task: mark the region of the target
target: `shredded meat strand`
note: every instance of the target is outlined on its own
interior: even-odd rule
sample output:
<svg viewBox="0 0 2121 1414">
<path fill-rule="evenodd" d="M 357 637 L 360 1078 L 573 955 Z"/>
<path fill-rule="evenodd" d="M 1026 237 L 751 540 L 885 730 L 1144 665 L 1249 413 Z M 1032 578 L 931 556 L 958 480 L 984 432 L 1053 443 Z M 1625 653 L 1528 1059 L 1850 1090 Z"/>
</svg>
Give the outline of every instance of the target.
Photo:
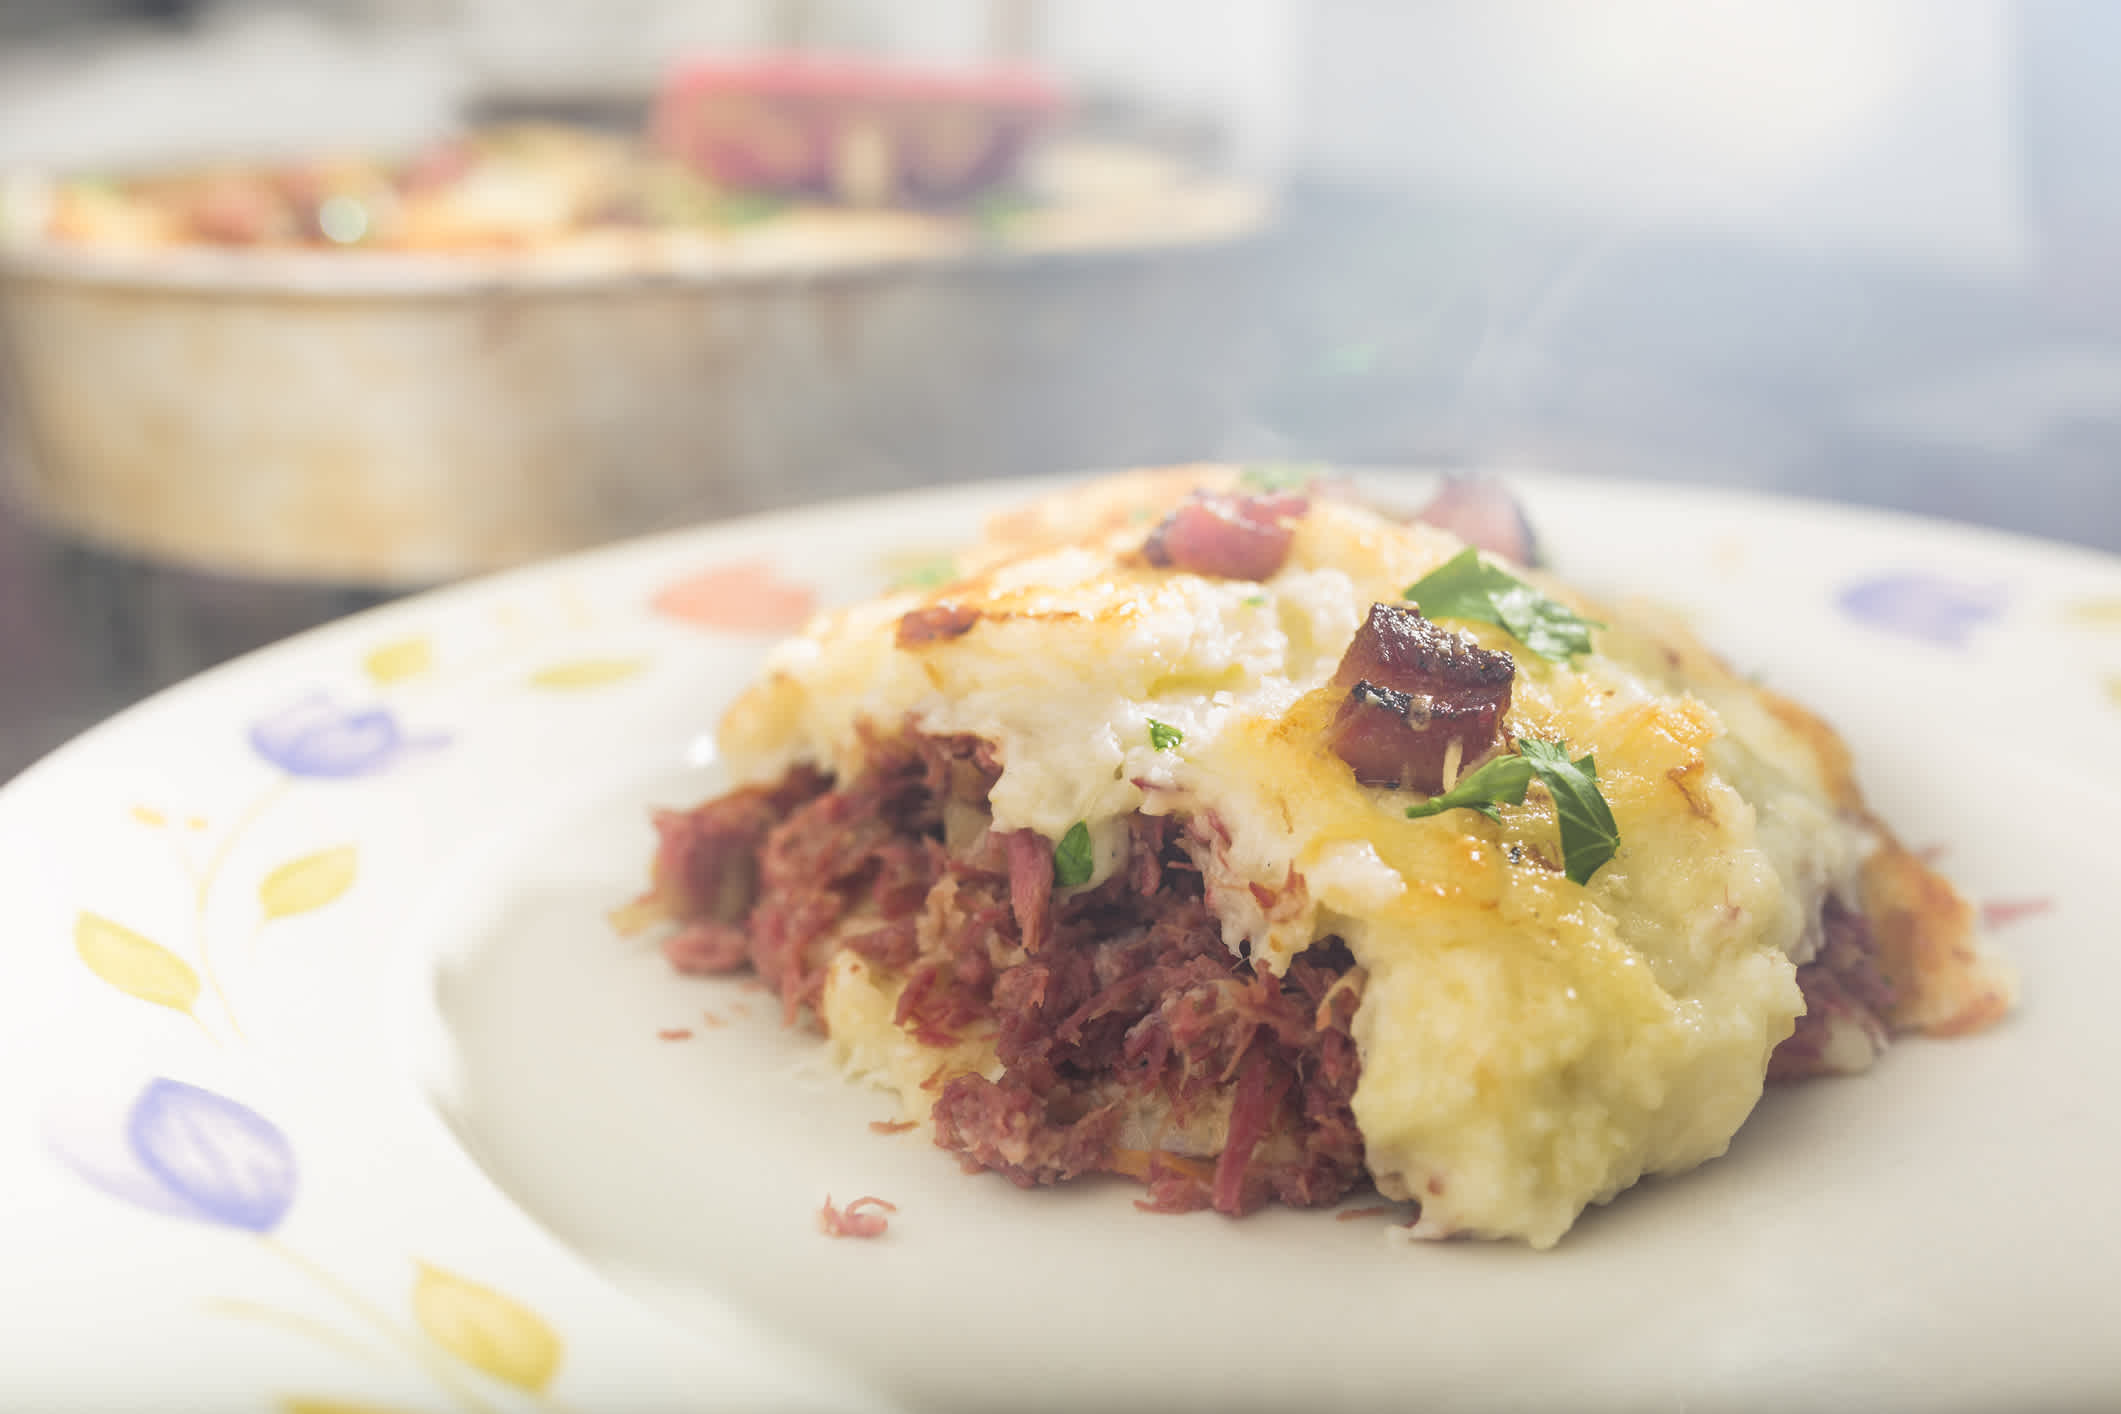
<svg viewBox="0 0 2121 1414">
<path fill-rule="evenodd" d="M 889 1220 L 885 1214 L 898 1212 L 897 1206 L 879 1197 L 865 1196 L 853 1200 L 843 1209 L 835 1206 L 828 1194 L 818 1215 L 820 1228 L 827 1236 L 838 1238 L 874 1239 L 886 1233 Z"/>
</svg>

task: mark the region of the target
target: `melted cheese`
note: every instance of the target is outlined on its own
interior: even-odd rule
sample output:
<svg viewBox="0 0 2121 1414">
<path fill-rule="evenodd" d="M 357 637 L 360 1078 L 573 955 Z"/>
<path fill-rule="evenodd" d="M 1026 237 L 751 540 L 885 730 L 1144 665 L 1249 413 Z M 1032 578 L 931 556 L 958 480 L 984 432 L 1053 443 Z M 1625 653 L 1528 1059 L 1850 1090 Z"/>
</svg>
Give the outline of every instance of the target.
<svg viewBox="0 0 2121 1414">
<path fill-rule="evenodd" d="M 1680 1171 L 1720 1154 L 1760 1097 L 1767 1060 L 1803 1008 L 1793 967 L 1813 950 L 1823 894 L 1854 891 L 1871 836 L 1832 799 L 1834 768 L 1751 687 L 1670 626 L 1610 627 L 1573 666 L 1545 662 L 1489 626 L 1465 626 L 1484 646 L 1512 650 L 1518 665 L 1508 729 L 1592 752 L 1623 843 L 1586 887 L 1563 876 L 1553 806 L 1539 787 L 1495 822 L 1467 809 L 1409 821 L 1402 793 L 1364 788 L 1321 741 L 1336 701 L 1326 682 L 1372 601 L 1388 600 L 1462 548 L 1450 535 L 1322 500 L 1300 521 L 1286 568 L 1263 585 L 1139 567 L 1140 523 L 1096 530 L 1074 545 L 989 548 L 980 574 L 938 592 L 889 596 L 822 619 L 774 656 L 768 674 L 724 720 L 723 751 L 742 777 L 766 780 L 800 759 L 845 772 L 860 767 L 864 727 L 975 734 L 997 745 L 1004 770 L 990 800 L 996 826 L 1060 837 L 1078 820 L 1090 824 L 1102 878 L 1120 859 L 1126 815 L 1138 810 L 1213 822 L 1193 844 L 1227 942 L 1273 970 L 1322 937 L 1342 936 L 1369 978 L 1353 1028 L 1363 1067 L 1353 1106 L 1380 1189 L 1422 1202 L 1421 1233 L 1508 1236 L 1551 1245 L 1582 1211 L 1650 1173 Z M 889 1006 L 857 1008 L 836 980 L 829 1023 L 835 1039 L 904 1094 L 912 1068 L 892 1042 L 842 1038 L 889 1024 Z M 960 638 L 899 648 L 893 630 L 902 613 L 935 601 L 980 609 L 981 619 Z M 1151 719 L 1184 733 L 1173 752 L 1150 744 Z M 1567 589 L 1541 579 L 1547 593 L 1592 611 Z"/>
</svg>

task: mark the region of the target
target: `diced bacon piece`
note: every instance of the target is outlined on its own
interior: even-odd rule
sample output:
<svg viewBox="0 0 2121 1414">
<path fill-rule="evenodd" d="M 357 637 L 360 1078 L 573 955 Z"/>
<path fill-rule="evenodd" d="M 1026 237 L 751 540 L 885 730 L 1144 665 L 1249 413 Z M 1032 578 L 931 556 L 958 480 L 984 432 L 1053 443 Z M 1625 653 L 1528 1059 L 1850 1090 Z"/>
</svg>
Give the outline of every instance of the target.
<svg viewBox="0 0 2121 1414">
<path fill-rule="evenodd" d="M 1197 493 L 1169 514 L 1151 533 L 1143 545 L 1143 556 L 1150 564 L 1209 576 L 1260 581 L 1269 578 L 1284 565 L 1293 535 L 1293 523 L 1309 509 L 1309 499 L 1299 494 L 1229 495 L 1203 491 Z"/>
<path fill-rule="evenodd" d="M 1347 694 L 1328 732 L 1329 744 L 1365 785 L 1406 788 L 1434 794 L 1446 788 L 1445 775 L 1474 765 L 1500 744 L 1503 718 L 1510 703 L 1515 664 L 1509 654 L 1483 649 L 1463 636 L 1436 625 L 1409 606 L 1377 603 L 1344 655 L 1332 683 Z"/>
<path fill-rule="evenodd" d="M 958 638 L 968 632 L 980 619 L 981 611 L 974 607 L 945 602 L 926 606 L 907 612 L 898 621 L 895 636 L 897 647 L 904 648 Z"/>
<path fill-rule="evenodd" d="M 1529 522 L 1517 500 L 1497 483 L 1481 476 L 1450 476 L 1431 500 L 1413 519 L 1448 530 L 1471 545 L 1521 565 L 1532 566 L 1539 562 L 1538 549 Z"/>
</svg>

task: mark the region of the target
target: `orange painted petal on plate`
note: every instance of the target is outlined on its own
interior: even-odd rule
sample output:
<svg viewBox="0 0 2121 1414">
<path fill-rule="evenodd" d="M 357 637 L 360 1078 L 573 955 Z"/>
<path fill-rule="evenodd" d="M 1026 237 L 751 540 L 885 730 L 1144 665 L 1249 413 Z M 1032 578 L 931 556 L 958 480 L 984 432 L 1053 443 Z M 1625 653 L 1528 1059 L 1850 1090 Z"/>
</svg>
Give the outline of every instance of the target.
<svg viewBox="0 0 2121 1414">
<path fill-rule="evenodd" d="M 1987 900 L 1981 905 L 1981 916 L 1984 927 L 1991 930 L 2007 926 L 2013 923 L 2049 912 L 2054 907 L 2054 899 L 2047 897 L 2022 898 Z"/>
<path fill-rule="evenodd" d="M 816 598 L 810 587 L 782 578 L 768 561 L 752 560 L 713 568 L 666 585 L 652 600 L 655 612 L 703 627 L 739 632 L 781 633 L 799 627 L 813 612 Z"/>
</svg>

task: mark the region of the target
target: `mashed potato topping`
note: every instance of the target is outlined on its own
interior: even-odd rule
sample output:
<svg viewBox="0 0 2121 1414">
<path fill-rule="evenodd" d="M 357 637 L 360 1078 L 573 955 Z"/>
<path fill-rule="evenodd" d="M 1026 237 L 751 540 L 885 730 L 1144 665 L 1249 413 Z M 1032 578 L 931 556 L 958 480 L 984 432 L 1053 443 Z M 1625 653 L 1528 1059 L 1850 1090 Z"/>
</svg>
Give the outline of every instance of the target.
<svg viewBox="0 0 2121 1414">
<path fill-rule="evenodd" d="M 1362 1067 L 1352 1102 L 1372 1177 L 1387 1196 L 1420 1201 L 1419 1235 L 1466 1233 L 1553 1244 L 1583 1211 L 1651 1173 L 1680 1171 L 1720 1155 L 1761 1096 L 1770 1056 L 1806 1009 L 1795 969 L 1818 951 L 1828 897 L 1856 900 L 1880 834 L 1847 793 L 1824 731 L 1736 677 L 1677 628 L 1631 623 L 1528 571 L 1543 592 L 1601 622 L 1591 653 L 1564 665 L 1524 651 L 1498 626 L 1450 623 L 1491 649 L 1514 650 L 1516 674 L 1505 724 L 1512 737 L 1565 738 L 1571 755 L 1590 753 L 1621 838 L 1616 855 L 1585 884 L 1563 873 L 1553 801 L 1539 788 L 1494 820 L 1467 808 L 1409 820 L 1409 792 L 1363 786 L 1323 740 L 1340 695 L 1327 683 L 1373 602 L 1388 602 L 1464 548 L 1453 535 L 1335 499 L 1313 498 L 1280 570 L 1259 583 L 1145 565 L 1140 499 L 1167 505 L 1170 478 L 1116 483 L 997 528 L 960 582 L 896 594 L 822 618 L 785 646 L 724 721 L 722 751 L 741 779 L 768 782 L 800 761 L 852 774 L 875 730 L 975 736 L 994 745 L 1001 769 L 990 799 L 996 829 L 1032 829 L 1057 843 L 1080 821 L 1093 841 L 1093 885 L 1123 860 L 1129 815 L 1180 817 L 1227 945 L 1276 973 L 1323 938 L 1344 939 L 1364 980 L 1353 1029 Z M 899 1037 L 863 1039 L 864 1029 L 893 1030 L 889 1005 L 846 1006 L 832 1020 L 835 1045 L 869 1072 L 910 1072 Z M 938 604 L 978 613 L 958 635 L 901 642 L 900 617 Z M 1190 480 L 1227 486 L 1234 472 L 1205 471 Z"/>
</svg>

